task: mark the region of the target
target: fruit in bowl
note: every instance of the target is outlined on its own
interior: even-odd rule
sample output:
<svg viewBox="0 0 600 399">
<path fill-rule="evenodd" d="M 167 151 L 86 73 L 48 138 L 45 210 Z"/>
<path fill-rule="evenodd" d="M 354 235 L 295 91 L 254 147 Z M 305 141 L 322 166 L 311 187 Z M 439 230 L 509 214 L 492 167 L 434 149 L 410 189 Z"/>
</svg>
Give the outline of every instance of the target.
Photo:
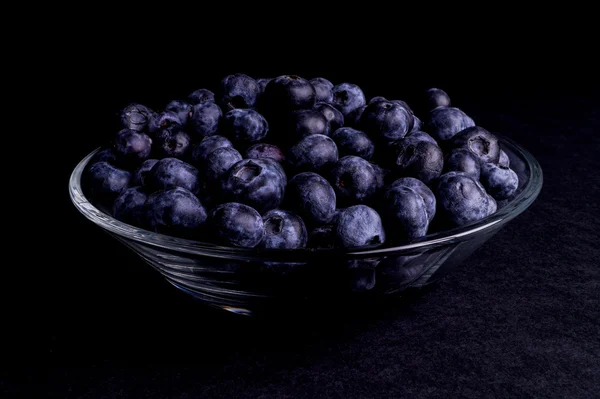
<svg viewBox="0 0 600 399">
<path fill-rule="evenodd" d="M 379 97 L 367 98 L 359 86 L 351 82 L 333 83 L 321 76 L 309 80 L 291 74 L 269 79 L 257 79 L 240 73 L 224 77 L 214 91 L 204 88 L 191 91 L 185 100 L 173 99 L 162 109 L 154 110 L 140 103 L 127 104 L 120 112 L 112 140 L 84 158 L 70 176 L 71 199 L 80 212 L 136 252 L 176 287 L 207 303 L 231 311 L 248 314 L 272 305 L 311 297 L 329 300 L 350 295 L 376 295 L 397 293 L 438 280 L 535 200 L 543 184 L 540 166 L 531 155 L 511 140 L 491 133 L 451 102 L 448 94 L 440 89 L 428 89 L 417 106 L 424 113 L 418 116 L 404 100 Z"/>
</svg>

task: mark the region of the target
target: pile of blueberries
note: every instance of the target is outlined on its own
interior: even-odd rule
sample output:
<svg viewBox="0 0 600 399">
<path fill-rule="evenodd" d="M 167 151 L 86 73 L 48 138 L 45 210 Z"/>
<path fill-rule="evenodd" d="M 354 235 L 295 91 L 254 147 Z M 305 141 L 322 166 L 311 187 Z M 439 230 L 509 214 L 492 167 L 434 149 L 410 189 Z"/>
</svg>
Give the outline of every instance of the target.
<svg viewBox="0 0 600 399">
<path fill-rule="evenodd" d="M 435 88 L 425 91 L 418 109 L 423 119 L 418 118 L 406 102 L 378 97 L 367 100 L 361 88 L 351 83 L 334 84 L 323 78 L 305 79 L 299 76 L 285 75 L 270 79 L 256 79 L 240 73 L 226 76 L 214 90 L 202 89 L 193 91 L 187 98 L 173 100 L 158 112 L 138 103 L 130 104 L 120 111 L 114 137 L 89 162 L 82 179 L 83 188 L 91 201 L 121 221 L 154 232 L 234 247 L 287 249 L 306 248 L 362 248 L 407 242 L 434 232 L 475 222 L 497 211 L 499 203 L 514 195 L 518 187 L 518 179 L 496 137 L 451 103 L 446 91 Z"/>
</svg>

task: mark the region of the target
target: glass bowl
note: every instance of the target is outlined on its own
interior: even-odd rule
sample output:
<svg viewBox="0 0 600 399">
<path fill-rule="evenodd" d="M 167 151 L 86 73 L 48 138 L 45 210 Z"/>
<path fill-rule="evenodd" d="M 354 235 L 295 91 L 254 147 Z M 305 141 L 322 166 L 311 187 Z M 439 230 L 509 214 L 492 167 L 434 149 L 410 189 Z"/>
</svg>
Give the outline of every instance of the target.
<svg viewBox="0 0 600 399">
<path fill-rule="evenodd" d="M 393 297 L 408 290 L 413 292 L 437 281 L 462 262 L 511 220 L 523 212 L 534 202 L 541 190 L 543 180 L 541 166 L 530 153 L 508 138 L 496 134 L 502 148 L 510 158 L 511 168 L 519 175 L 519 188 L 512 198 L 499 203 L 498 211 L 484 219 L 468 225 L 428 235 L 399 246 L 385 246 L 355 250 L 323 249 L 263 250 L 227 247 L 164 235 L 138 228 L 119 221 L 95 206 L 87 199 L 81 185 L 82 172 L 98 148 L 80 161 L 71 174 L 69 184 L 70 197 L 79 212 L 133 251 L 160 273 L 174 286 L 206 304 L 238 314 L 250 315 L 274 309 L 293 309 L 295 305 L 306 306 L 313 304 L 319 306 L 338 305 L 350 298 L 362 300 L 368 298 Z"/>
</svg>

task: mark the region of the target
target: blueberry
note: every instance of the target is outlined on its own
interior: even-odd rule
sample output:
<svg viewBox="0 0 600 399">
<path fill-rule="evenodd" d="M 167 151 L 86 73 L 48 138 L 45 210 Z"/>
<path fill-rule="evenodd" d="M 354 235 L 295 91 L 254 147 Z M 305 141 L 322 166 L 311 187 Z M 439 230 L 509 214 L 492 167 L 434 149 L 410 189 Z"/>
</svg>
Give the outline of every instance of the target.
<svg viewBox="0 0 600 399">
<path fill-rule="evenodd" d="M 119 113 L 120 120 L 122 128 L 124 128 L 136 131 L 141 131 L 145 130 L 148 124 L 153 113 L 153 111 L 147 107 L 141 104 L 131 103 L 121 110 Z"/>
<path fill-rule="evenodd" d="M 323 177 L 313 172 L 302 172 L 294 176 L 289 180 L 286 191 L 285 203 L 287 208 L 292 210 L 302 217 L 306 223 L 312 226 L 322 225 L 331 222 L 334 217 L 336 210 L 336 195 L 330 183 Z"/>
<path fill-rule="evenodd" d="M 411 111 L 399 102 L 387 101 L 377 101 L 368 105 L 360 118 L 359 125 L 362 130 L 375 140 L 386 143 L 403 138 L 411 129 L 413 125 L 413 119 Z"/>
<path fill-rule="evenodd" d="M 218 133 L 219 125 L 223 114 L 220 107 L 213 102 L 208 101 L 206 102 L 193 105 L 192 114 L 189 120 L 190 131 L 194 136 L 192 137 L 198 140 L 208 136 L 216 135 Z"/>
<path fill-rule="evenodd" d="M 205 208 L 194 194 L 185 188 L 179 187 L 170 189 L 157 191 L 148 196 L 145 207 L 145 222 L 150 230 L 158 233 L 187 238 L 195 238 L 199 236 L 206 221 L 207 217 L 207 212 Z"/>
<path fill-rule="evenodd" d="M 282 164 L 285 160 L 285 156 L 281 149 L 274 144 L 264 143 L 258 143 L 251 146 L 247 149 L 245 154 L 245 158 L 251 159 L 262 158 L 270 158 Z"/>
<path fill-rule="evenodd" d="M 475 126 L 475 122 L 461 110 L 455 107 L 438 107 L 430 112 L 428 122 L 425 130 L 433 136 L 436 140 L 445 141 L 450 139 L 459 132 L 469 127 Z"/>
<path fill-rule="evenodd" d="M 258 96 L 261 91 L 260 87 L 254 79 L 247 75 L 240 73 L 229 75 L 222 79 L 217 93 L 218 103 L 222 108 L 226 112 L 233 109 L 242 108 L 254 108 L 256 105 Z"/>
<path fill-rule="evenodd" d="M 117 163 L 117 156 L 114 150 L 114 148 L 110 147 L 112 148 L 105 148 L 100 150 L 92 156 L 89 162 L 90 165 L 94 163 L 99 162 L 105 161 L 109 163 L 110 164 L 116 165 Z"/>
<path fill-rule="evenodd" d="M 223 177 L 221 181 L 221 189 L 223 194 L 229 201 L 243 203 L 252 207 L 261 213 L 279 207 L 284 197 L 287 182 L 286 175 L 281 165 L 276 161 L 270 158 L 261 158 L 259 159 L 245 159 L 240 161 L 233 165 Z"/>
<path fill-rule="evenodd" d="M 507 199 L 515 193 L 518 187 L 519 180 L 517 174 L 512 169 L 503 167 L 493 163 L 481 163 L 481 176 L 480 180 L 489 195 L 491 195 L 494 199 L 499 200 Z"/>
<path fill-rule="evenodd" d="M 119 162 L 127 166 L 137 165 L 150 156 L 152 147 L 152 139 L 147 134 L 133 130 L 127 129 L 122 129 L 114 136 L 114 149 Z"/>
<path fill-rule="evenodd" d="M 265 233 L 263 219 L 257 210 L 247 205 L 234 202 L 228 202 L 219 205 L 210 212 L 208 223 L 211 228 L 211 233 L 216 235 L 218 244 L 229 245 L 239 247 L 254 248 L 263 240 Z"/>
<path fill-rule="evenodd" d="M 493 214 L 497 211 L 498 207 L 496 200 L 490 195 L 488 193 L 488 212 L 487 214 L 488 216 Z"/>
<path fill-rule="evenodd" d="M 389 178 L 392 175 L 390 170 L 382 167 L 381 166 L 374 163 L 371 163 L 371 167 L 372 166 L 375 173 L 376 181 L 376 186 L 377 190 L 383 189 L 385 186 L 386 182 Z"/>
<path fill-rule="evenodd" d="M 133 172 L 132 176 L 132 180 L 131 184 L 134 186 L 147 186 L 147 180 L 150 173 L 155 164 L 158 162 L 158 159 L 148 159 L 143 161 L 141 165 Z"/>
<path fill-rule="evenodd" d="M 507 154 L 501 148 L 500 150 L 498 164 L 500 167 L 509 168 L 510 166 L 510 160 Z"/>
<path fill-rule="evenodd" d="M 260 78 L 256 80 L 256 81 L 259 86 L 261 95 L 264 91 L 266 86 L 272 79 L 273 78 Z"/>
<path fill-rule="evenodd" d="M 159 131 L 155 137 L 153 146 L 155 153 L 158 158 L 172 157 L 184 160 L 188 160 L 191 154 L 192 148 L 192 140 L 188 133 L 179 125 L 172 125 Z"/>
<path fill-rule="evenodd" d="M 401 186 L 407 187 L 411 189 L 421 196 L 425 204 L 427 213 L 428 220 L 431 224 L 436 212 L 436 198 L 432 190 L 424 183 L 422 181 L 412 177 L 404 177 L 396 180 L 389 186 L 389 190 L 394 187 Z"/>
<path fill-rule="evenodd" d="M 213 151 L 207 155 L 203 171 L 208 182 L 212 184 L 220 181 L 221 179 L 233 165 L 242 160 L 242 157 L 240 153 L 232 147 L 222 147 Z"/>
<path fill-rule="evenodd" d="M 313 109 L 308 110 L 297 110 L 290 113 L 287 119 L 287 126 L 285 130 L 288 135 L 288 141 L 295 143 L 308 136 L 318 134 L 329 136 L 330 132 L 330 125 L 324 115 L 320 111 Z"/>
<path fill-rule="evenodd" d="M 255 110 L 251 109 L 233 109 L 226 113 L 222 121 L 222 133 L 236 143 L 244 144 L 255 143 L 265 138 L 269 130 L 269 126 L 265 118 Z"/>
<path fill-rule="evenodd" d="M 200 186 L 198 169 L 191 165 L 177 158 L 163 158 L 157 162 L 148 174 L 146 180 L 150 189 L 155 191 L 172 189 L 178 187 L 184 188 L 195 194 L 198 193 Z"/>
<path fill-rule="evenodd" d="M 421 131 L 422 133 L 422 130 L 424 127 L 423 123 L 417 116 L 413 114 L 413 126 L 410 133 L 409 134 L 412 132 L 417 132 Z"/>
<path fill-rule="evenodd" d="M 333 98 L 333 92 L 332 90 L 334 86 L 330 81 L 324 78 L 318 77 L 310 80 L 310 82 L 313 86 L 315 90 L 316 94 L 316 102 L 332 102 Z"/>
<path fill-rule="evenodd" d="M 431 142 L 412 137 L 399 140 L 393 143 L 392 147 L 394 151 L 394 170 L 399 176 L 408 177 L 414 177 L 428 184 L 434 179 L 440 176 L 443 169 L 444 156 L 441 148 Z"/>
<path fill-rule="evenodd" d="M 364 132 L 348 127 L 343 127 L 336 130 L 331 136 L 337 145 L 340 156 L 351 155 L 358 156 L 366 160 L 370 160 L 372 158 L 375 148 L 373 143 L 369 137 Z"/>
<path fill-rule="evenodd" d="M 123 190 L 113 203 L 113 216 L 117 219 L 128 224 L 139 227 L 144 227 L 144 221 L 145 207 L 147 196 L 143 188 L 139 186 L 135 186 Z"/>
<path fill-rule="evenodd" d="M 206 102 L 215 102 L 215 96 L 213 92 L 207 89 L 202 88 L 194 91 L 188 95 L 187 100 L 192 106 L 195 105 Z"/>
<path fill-rule="evenodd" d="M 425 94 L 424 103 L 424 111 L 430 111 L 436 108 L 441 107 L 449 107 L 451 103 L 450 104 L 450 99 L 447 93 L 441 89 L 435 88 L 431 88 L 426 90 Z"/>
<path fill-rule="evenodd" d="M 380 215 L 374 209 L 364 205 L 353 205 L 343 210 L 340 214 L 337 221 L 335 229 L 335 239 L 336 245 L 347 249 L 358 248 L 365 246 L 376 246 L 385 243 L 386 236 Z"/>
<path fill-rule="evenodd" d="M 176 113 L 184 126 L 186 125 L 189 117 L 192 111 L 193 106 L 186 101 L 180 100 L 171 100 L 165 107 L 165 111 L 172 111 Z"/>
<path fill-rule="evenodd" d="M 263 95 L 263 103 L 264 111 L 268 113 L 268 117 L 271 116 L 275 117 L 279 114 L 286 114 L 292 111 L 300 109 L 311 109 L 315 105 L 316 99 L 316 93 L 312 84 L 305 79 L 295 75 L 282 75 L 271 80 L 266 86 Z"/>
<path fill-rule="evenodd" d="M 432 136 L 425 132 L 416 130 L 413 130 L 406 135 L 405 138 L 416 138 L 416 139 L 430 142 L 433 144 L 438 145 L 438 143 Z"/>
<path fill-rule="evenodd" d="M 265 233 L 264 238 L 260 244 L 260 247 L 274 249 L 293 249 L 306 247 L 307 239 L 308 234 L 304 222 L 301 217 L 294 213 L 289 211 L 277 209 L 274 209 L 267 212 L 263 215 L 263 222 Z"/>
<path fill-rule="evenodd" d="M 376 193 L 378 185 L 378 177 L 376 171 L 370 163 L 362 158 L 355 156 L 349 155 L 341 158 L 334 164 L 329 172 L 329 180 L 336 194 L 338 204 L 343 206 L 363 203 L 368 200 Z"/>
<path fill-rule="evenodd" d="M 378 264 L 376 271 L 377 279 L 377 285 L 384 293 L 392 293 L 401 291 L 409 286 L 423 274 L 427 253 L 424 254 L 395 256 L 393 255 L 388 256 Z"/>
<path fill-rule="evenodd" d="M 490 208 L 488 195 L 483 187 L 479 182 L 463 172 L 449 172 L 440 176 L 435 188 L 435 192 L 437 200 L 437 213 L 454 226 L 460 226 L 480 220 L 487 216 Z"/>
<path fill-rule="evenodd" d="M 480 163 L 478 158 L 468 150 L 464 148 L 458 148 L 451 151 L 445 158 L 444 169 L 445 172 L 454 171 L 458 171 L 463 172 L 471 176 L 475 179 L 478 180 L 480 176 Z"/>
<path fill-rule="evenodd" d="M 330 127 L 330 133 L 336 130 L 339 128 L 344 126 L 344 115 L 336 108 L 330 104 L 323 102 L 319 102 L 315 104 L 313 109 L 321 112 L 328 122 Z"/>
<path fill-rule="evenodd" d="M 205 161 L 207 156 L 213 151 L 219 148 L 230 147 L 234 147 L 230 140 L 223 136 L 217 135 L 213 136 L 207 136 L 194 146 L 191 157 L 193 164 L 199 167 L 202 167 Z"/>
<path fill-rule="evenodd" d="M 401 184 L 397 184 L 388 189 L 385 194 L 384 201 L 385 212 L 384 213 L 387 229 L 390 235 L 399 240 L 408 239 L 413 239 L 426 236 L 429 224 L 429 219 L 426 205 L 422 196 L 410 187 Z"/>
<path fill-rule="evenodd" d="M 345 82 L 337 85 L 332 88 L 333 96 L 332 104 L 342 112 L 346 116 L 351 112 L 365 105 L 366 103 L 365 95 L 359 86 Z"/>
<path fill-rule="evenodd" d="M 367 105 L 363 105 L 363 106 L 357 108 L 349 113 L 344 117 L 345 125 L 347 127 L 360 127 L 360 120 L 362 116 L 362 115 L 367 107 Z"/>
<path fill-rule="evenodd" d="M 388 101 L 385 97 L 381 96 L 376 96 L 372 98 L 371 98 L 368 103 L 369 104 L 376 102 L 384 101 Z"/>
<path fill-rule="evenodd" d="M 468 150 L 472 153 L 479 159 L 481 163 L 498 163 L 500 155 L 500 147 L 497 137 L 492 134 L 484 128 L 477 126 L 472 126 L 461 131 L 452 138 L 451 145 L 452 148 L 464 148 Z"/>
<path fill-rule="evenodd" d="M 286 157 L 288 164 L 292 166 L 297 172 L 306 171 L 312 171 L 317 172 L 328 165 L 338 161 L 338 150 L 334 141 L 327 136 L 320 134 L 314 134 L 306 137 L 290 148 Z"/>
<path fill-rule="evenodd" d="M 308 248 L 315 248 L 330 249 L 335 247 L 335 224 L 327 224 L 320 226 L 316 227 L 311 230 L 308 236 L 307 245 Z"/>
<path fill-rule="evenodd" d="M 150 119 L 148 126 L 148 131 L 154 136 L 163 129 L 173 126 L 183 126 L 183 123 L 176 111 L 169 110 L 153 114 Z"/>
<path fill-rule="evenodd" d="M 84 179 L 84 185 L 89 191 L 91 200 L 105 205 L 113 202 L 116 197 L 129 186 L 131 179 L 131 173 L 125 170 L 120 169 L 104 161 L 93 163 L 87 170 Z"/>
</svg>

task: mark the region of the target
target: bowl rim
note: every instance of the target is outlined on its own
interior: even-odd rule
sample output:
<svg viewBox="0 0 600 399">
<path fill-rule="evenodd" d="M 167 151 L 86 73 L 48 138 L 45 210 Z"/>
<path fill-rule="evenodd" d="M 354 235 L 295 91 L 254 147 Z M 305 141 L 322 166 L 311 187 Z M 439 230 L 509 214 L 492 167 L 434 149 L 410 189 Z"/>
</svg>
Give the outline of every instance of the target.
<svg viewBox="0 0 600 399">
<path fill-rule="evenodd" d="M 356 249 L 320 248 L 280 249 L 242 248 L 225 246 L 161 234 L 130 225 L 118 220 L 94 206 L 83 193 L 81 182 L 82 173 L 90 160 L 103 147 L 98 147 L 83 158 L 71 172 L 69 180 L 69 192 L 72 203 L 81 214 L 108 232 L 123 238 L 159 248 L 196 255 L 236 259 L 246 259 L 250 257 L 269 258 L 286 258 L 298 261 L 302 255 L 322 257 L 327 256 L 358 258 L 376 257 L 401 252 L 413 252 L 421 248 L 444 245 L 457 241 L 464 240 L 477 233 L 489 230 L 498 224 L 502 225 L 520 214 L 532 204 L 540 193 L 543 183 L 543 173 L 539 163 L 532 154 L 511 139 L 499 134 L 494 134 L 502 145 L 506 145 L 526 162 L 528 170 L 528 180 L 521 192 L 502 208 L 493 214 L 476 222 L 424 236 L 401 245 L 389 246 L 364 247 Z"/>
</svg>

